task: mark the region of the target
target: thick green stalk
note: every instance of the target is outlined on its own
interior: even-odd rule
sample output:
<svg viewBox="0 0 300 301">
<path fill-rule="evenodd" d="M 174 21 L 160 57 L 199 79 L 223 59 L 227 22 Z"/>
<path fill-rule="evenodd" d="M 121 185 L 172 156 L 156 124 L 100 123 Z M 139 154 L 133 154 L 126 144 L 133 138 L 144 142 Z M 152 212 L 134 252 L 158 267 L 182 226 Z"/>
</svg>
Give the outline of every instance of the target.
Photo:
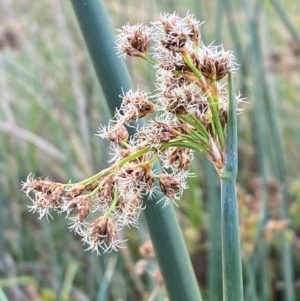
<svg viewBox="0 0 300 301">
<path fill-rule="evenodd" d="M 144 212 L 149 229 L 150 234 L 155 250 L 157 258 L 165 283 L 170 300 L 175 301 L 197 301 L 202 299 L 193 270 L 191 263 L 175 213 L 172 204 L 162 209 L 162 206 L 156 204 L 156 200 L 147 201 L 147 206 Z M 119 95 L 122 94 L 122 89 L 127 92 L 132 86 L 124 62 L 116 56 L 115 51 L 114 36 L 102 1 L 94 0 L 85 1 L 71 0 L 74 9 L 82 32 L 94 64 L 95 69 L 111 112 L 112 114 L 116 107 L 120 107 L 120 100 Z"/>
<path fill-rule="evenodd" d="M 233 75 L 229 74 L 229 93 L 228 122 L 225 149 L 225 164 L 220 174 L 221 182 L 221 222 L 222 244 L 223 278 L 223 301 L 243 301 L 243 283 L 241 262 L 239 222 L 236 189 L 237 163 L 237 131 L 236 108 L 236 100 L 232 76 Z"/>
</svg>

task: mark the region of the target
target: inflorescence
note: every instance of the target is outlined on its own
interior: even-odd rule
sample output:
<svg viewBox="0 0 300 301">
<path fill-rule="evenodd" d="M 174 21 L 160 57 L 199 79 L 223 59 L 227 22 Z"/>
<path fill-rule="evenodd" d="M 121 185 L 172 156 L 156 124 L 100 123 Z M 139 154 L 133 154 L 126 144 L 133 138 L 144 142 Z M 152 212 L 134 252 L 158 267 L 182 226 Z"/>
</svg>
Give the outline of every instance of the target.
<svg viewBox="0 0 300 301">
<path fill-rule="evenodd" d="M 227 106 L 227 91 L 219 81 L 236 68 L 232 51 L 224 51 L 223 47 L 205 46 L 201 40 L 200 23 L 191 15 L 182 18 L 175 14 L 162 14 L 159 21 L 152 23 L 152 27 L 141 25 L 125 25 L 119 32 L 117 43 L 118 52 L 123 55 L 139 57 L 147 61 L 156 68 L 157 86 L 156 94 L 151 95 L 143 91 L 129 91 L 122 96 L 122 103 L 108 126 L 101 126 L 97 135 L 110 141 L 112 152 L 111 165 L 95 175 L 78 183 L 56 183 L 46 179 L 35 179 L 30 175 L 21 189 L 32 199 L 31 211 L 37 212 L 42 216 L 51 216 L 51 211 L 64 212 L 71 223 L 69 229 L 82 236 L 82 241 L 88 245 L 88 249 L 94 250 L 99 254 L 116 250 L 123 245 L 116 233 L 125 227 L 138 226 L 138 220 L 141 210 L 145 208 L 144 196 L 162 195 L 161 200 L 165 206 L 171 201 L 176 203 L 181 197 L 183 192 L 187 187 L 186 178 L 191 175 L 189 171 L 194 152 L 198 151 L 211 161 L 219 173 L 223 169 L 224 157 L 225 131 L 228 117 Z M 157 116 L 151 119 L 131 137 L 126 129 L 139 119 L 154 112 Z M 156 161 L 160 162 L 163 171 L 157 172 L 153 166 Z M 241 100 L 237 95 L 237 103 Z"/>
</svg>

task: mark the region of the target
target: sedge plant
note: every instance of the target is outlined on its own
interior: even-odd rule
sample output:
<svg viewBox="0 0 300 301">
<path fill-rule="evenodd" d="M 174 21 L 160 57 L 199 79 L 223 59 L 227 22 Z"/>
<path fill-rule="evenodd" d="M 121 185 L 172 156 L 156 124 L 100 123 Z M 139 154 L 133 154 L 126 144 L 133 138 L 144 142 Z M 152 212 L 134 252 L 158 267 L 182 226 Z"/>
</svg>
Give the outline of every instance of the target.
<svg viewBox="0 0 300 301">
<path fill-rule="evenodd" d="M 118 233 L 125 227 L 138 227 L 140 214 L 154 196 L 159 200 L 156 208 L 177 205 L 187 187 L 187 178 L 193 175 L 190 171 L 191 163 L 195 153 L 200 153 L 212 163 L 221 180 L 221 210 L 223 281 L 223 300 L 234 301 L 243 301 L 243 295 L 238 216 L 235 185 L 237 169 L 237 142 L 236 105 L 243 100 L 234 91 L 232 73 L 237 69 L 232 52 L 224 50 L 222 46 L 205 46 L 201 39 L 200 22 L 188 13 L 183 19 L 176 14 L 165 14 L 160 15 L 160 20 L 148 26 L 141 24 L 131 25 L 127 24 L 120 29 L 116 43 L 119 55 L 136 57 L 145 60 L 156 69 L 156 89 L 152 94 L 139 89 L 126 91 L 121 96 L 123 102 L 108 125 L 99 126 L 98 137 L 109 140 L 111 147 L 111 157 L 109 166 L 92 176 L 77 183 L 57 183 L 47 179 L 35 179 L 31 174 L 24 183 L 22 189 L 31 199 L 32 203 L 30 210 L 44 216 L 51 217 L 51 211 L 65 213 L 70 222 L 69 229 L 79 235 L 88 250 L 94 251 L 98 254 L 115 251 L 123 247 L 123 242 Z M 151 114 L 143 126 L 138 127 L 136 121 Z M 129 134 L 129 127 L 137 127 L 134 135 Z M 225 77 L 229 78 L 227 87 L 221 82 Z M 163 169 L 155 168 L 158 161 Z"/>
</svg>

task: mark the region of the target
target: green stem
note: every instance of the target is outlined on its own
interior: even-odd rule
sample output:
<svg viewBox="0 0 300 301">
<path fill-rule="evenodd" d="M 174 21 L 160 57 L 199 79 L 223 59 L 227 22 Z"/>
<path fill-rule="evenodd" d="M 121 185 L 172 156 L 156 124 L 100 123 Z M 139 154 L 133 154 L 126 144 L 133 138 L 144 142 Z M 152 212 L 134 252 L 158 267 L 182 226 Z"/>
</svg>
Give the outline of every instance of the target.
<svg viewBox="0 0 300 301">
<path fill-rule="evenodd" d="M 146 153 L 150 151 L 151 149 L 151 147 L 149 146 L 146 147 L 134 153 L 123 159 L 119 162 L 117 164 L 118 168 L 120 168 L 126 164 L 126 163 L 131 161 L 136 158 L 137 158 Z"/>
<path fill-rule="evenodd" d="M 203 78 L 203 76 L 201 72 L 194 64 L 190 56 L 189 55 L 187 50 L 186 49 L 182 51 L 182 55 L 186 63 L 190 69 L 191 69 L 195 76 L 199 79 Z"/>
<path fill-rule="evenodd" d="M 62 186 L 67 187 L 83 184 L 87 185 L 92 183 L 96 180 L 102 177 L 106 174 L 112 171 L 117 168 L 120 168 L 126 164 L 126 163 L 131 161 L 150 151 L 156 149 L 148 146 L 132 154 L 115 164 L 84 180 L 76 183 L 69 183 Z M 203 153 L 207 152 L 205 148 L 197 141 L 193 137 L 193 136 L 203 141 L 203 137 L 199 137 L 194 131 L 189 135 L 181 135 L 185 140 L 175 140 L 168 142 L 162 144 L 160 151 L 165 149 L 171 146 L 176 146 L 189 148 Z M 91 197 L 94 193 L 94 190 L 90 195 Z M 96 187 L 96 191 L 100 190 Z"/>
<path fill-rule="evenodd" d="M 220 174 L 221 182 L 221 216 L 222 250 L 223 272 L 223 301 L 243 301 L 243 291 L 241 259 L 239 231 L 239 224 L 238 209 L 236 191 L 237 159 L 237 132 L 236 109 L 236 102 L 233 83 L 232 75 L 229 73 L 229 91 L 228 124 L 225 151 L 225 164 Z"/>
<path fill-rule="evenodd" d="M 190 141 L 182 140 L 173 140 L 175 141 L 170 141 L 163 145 L 160 149 L 161 152 L 169 147 L 173 147 L 171 146 L 178 147 L 183 147 L 187 148 L 203 153 L 208 153 L 206 149 L 200 144 L 198 143 L 200 142 L 194 143 Z"/>
<path fill-rule="evenodd" d="M 222 149 L 224 149 L 225 141 L 224 134 L 221 122 L 219 117 L 218 106 L 219 108 L 218 100 L 217 100 L 213 97 L 211 93 L 209 93 L 208 92 L 207 97 L 209 103 L 210 109 L 212 113 L 214 123 L 218 136 L 220 144 Z"/>
<path fill-rule="evenodd" d="M 145 56 L 144 59 L 145 60 L 150 63 L 150 64 L 154 66 L 157 65 L 158 62 L 151 60 L 149 57 Z"/>
<path fill-rule="evenodd" d="M 66 188 L 82 184 L 83 185 L 88 185 L 92 183 L 98 179 L 102 177 L 106 174 L 113 170 L 115 167 L 114 165 L 110 166 L 110 167 L 100 171 L 100 172 L 82 181 L 74 183 L 68 183 L 63 185 L 64 188 Z"/>
<path fill-rule="evenodd" d="M 110 214 L 115 207 L 117 203 L 119 194 L 119 190 L 116 188 L 115 187 L 114 194 L 114 199 L 112 203 L 109 208 L 105 214 L 108 218 Z"/>
</svg>

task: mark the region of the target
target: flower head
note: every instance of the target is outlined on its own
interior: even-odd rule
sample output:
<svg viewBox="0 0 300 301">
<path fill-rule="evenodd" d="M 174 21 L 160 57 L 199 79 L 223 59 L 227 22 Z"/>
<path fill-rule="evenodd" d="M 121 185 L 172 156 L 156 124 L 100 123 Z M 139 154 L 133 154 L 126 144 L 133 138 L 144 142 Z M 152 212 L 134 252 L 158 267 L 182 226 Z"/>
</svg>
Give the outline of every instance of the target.
<svg viewBox="0 0 300 301">
<path fill-rule="evenodd" d="M 110 252 L 113 250 L 117 250 L 121 241 L 117 238 L 117 234 L 116 230 L 115 225 L 112 219 L 106 216 L 101 216 L 90 224 L 87 228 L 83 236 L 83 242 L 90 246 L 85 250 L 91 250 L 96 251 L 98 255 L 101 255 L 101 250 L 105 252 Z"/>
<path fill-rule="evenodd" d="M 138 90 L 134 92 L 130 90 L 122 96 L 122 103 L 119 111 L 117 111 L 116 119 L 117 119 L 127 124 L 131 122 L 132 121 L 137 121 L 138 119 L 143 117 L 155 111 L 155 105 L 150 101 L 146 92 Z M 122 111 L 123 115 L 118 112 Z"/>
<path fill-rule="evenodd" d="M 25 193 L 31 200 L 34 205 L 30 206 L 29 205 L 30 211 L 37 212 L 40 214 L 41 219 L 44 215 L 51 216 L 50 211 L 58 209 L 62 205 L 63 201 L 62 197 L 63 195 L 63 185 L 59 183 L 55 183 L 48 180 L 43 180 L 39 179 L 39 180 L 34 179 L 32 175 L 29 175 L 26 182 L 22 183 L 22 189 Z"/>
<path fill-rule="evenodd" d="M 118 36 L 117 42 L 117 47 L 120 53 L 122 53 L 125 57 L 126 55 L 139 57 L 144 58 L 146 53 L 150 47 L 151 35 L 152 29 L 148 27 L 141 24 L 132 25 L 128 24 L 122 27 L 122 30 L 119 30 L 120 34 Z"/>
<path fill-rule="evenodd" d="M 236 65 L 234 62 L 234 57 L 232 51 L 228 51 L 224 50 L 222 46 L 217 47 L 213 46 L 205 47 L 207 46 L 202 45 L 201 53 L 200 58 L 200 69 L 202 73 L 205 77 L 214 81 L 219 81 L 230 72 L 236 71 Z"/>
<path fill-rule="evenodd" d="M 121 54 L 143 58 L 155 66 L 157 79 L 155 95 L 138 89 L 136 91 L 130 90 L 122 95 L 122 102 L 107 126 L 100 126 L 98 133 L 99 137 L 110 140 L 111 150 L 111 166 L 78 183 L 62 184 L 40 179 L 36 180 L 30 175 L 21 189 L 32 199 L 31 211 L 37 211 L 41 216 L 50 214 L 51 210 L 65 213 L 70 222 L 69 229 L 82 237 L 82 241 L 88 245 L 87 250 L 93 250 L 99 254 L 122 248 L 122 242 L 118 237 L 118 232 L 125 227 L 138 227 L 140 213 L 145 207 L 144 197 L 151 199 L 153 195 L 159 196 L 165 207 L 170 201 L 176 203 L 182 197 L 183 191 L 188 188 L 186 178 L 192 175 L 189 171 L 194 152 L 200 152 L 213 163 L 218 172 L 221 172 L 224 165 L 224 145 L 228 115 L 227 93 L 219 81 L 230 72 L 235 70 L 234 58 L 231 51 L 225 51 L 222 47 L 206 46 L 201 42 L 200 23 L 190 13 L 183 18 L 175 14 L 162 14 L 159 21 L 152 23 L 153 27 L 148 27 L 141 24 L 131 25 L 127 24 L 118 32 L 117 47 Z M 130 136 L 127 127 L 132 127 L 134 122 L 155 112 L 155 117 L 149 120 L 141 127 L 137 126 L 136 134 Z M 164 172 L 156 172 L 154 162 L 159 160 Z M 151 41 L 155 43 L 151 60 L 148 56 Z M 236 98 L 237 103 L 243 101 L 238 94 Z"/>
<path fill-rule="evenodd" d="M 181 52 L 185 48 L 187 43 L 189 39 L 194 42 L 198 44 L 200 43 L 200 39 L 201 37 L 199 29 L 199 23 L 194 19 L 192 15 L 189 15 L 185 18 L 180 18 L 176 13 L 170 14 L 165 13 L 160 16 L 160 22 L 153 23 L 159 31 L 159 32 L 163 33 L 163 37 L 158 36 L 158 39 L 160 39 L 161 45 L 167 49 L 174 52 Z"/>
</svg>

